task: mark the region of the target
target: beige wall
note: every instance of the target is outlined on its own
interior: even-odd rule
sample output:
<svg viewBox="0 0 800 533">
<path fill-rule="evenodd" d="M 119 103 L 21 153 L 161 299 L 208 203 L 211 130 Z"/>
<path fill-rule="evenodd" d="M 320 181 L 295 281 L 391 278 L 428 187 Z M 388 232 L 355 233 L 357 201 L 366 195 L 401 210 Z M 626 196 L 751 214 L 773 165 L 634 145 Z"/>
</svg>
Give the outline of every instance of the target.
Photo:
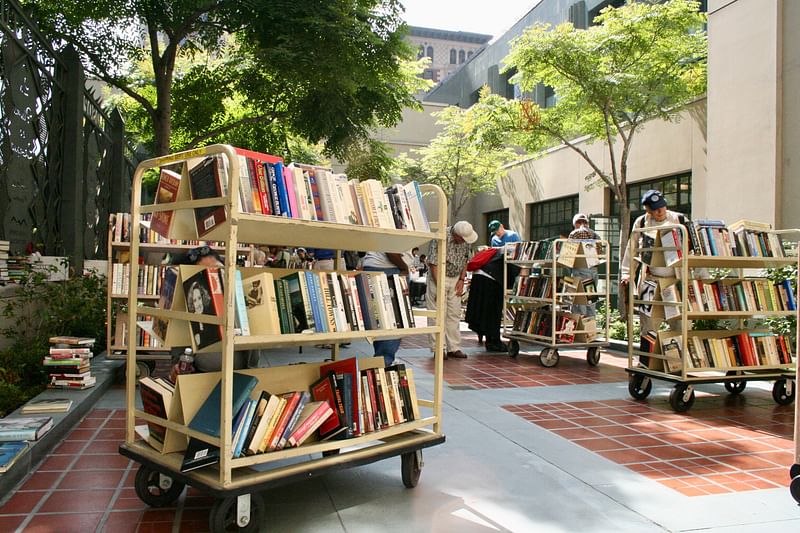
<svg viewBox="0 0 800 533">
<path fill-rule="evenodd" d="M 708 179 L 704 199 L 707 205 L 714 204 L 713 216 L 731 223 L 742 218 L 777 223 L 778 148 L 779 124 L 778 117 L 780 104 L 778 88 L 778 29 L 780 0 L 713 0 L 709 2 L 708 131 Z"/>
<path fill-rule="evenodd" d="M 395 128 L 381 129 L 376 132 L 373 138 L 377 139 L 388 144 L 395 154 L 405 153 L 414 148 L 420 148 L 427 145 L 441 130 L 441 126 L 436 124 L 436 118 L 431 114 L 448 107 L 444 104 L 432 103 L 422 103 L 422 111 L 407 108 L 403 109 L 402 119 Z"/>
<path fill-rule="evenodd" d="M 529 224 L 527 204 L 578 194 L 580 211 L 590 214 L 606 214 L 604 187 L 593 187 L 587 190 L 585 177 L 591 173 L 589 165 L 570 148 L 560 147 L 548 152 L 544 157 L 537 159 L 528 159 L 510 166 L 509 176 L 498 184 L 502 204 L 509 207 L 510 225 L 527 238 Z M 635 135 L 629 159 L 628 183 L 691 171 L 693 187 L 705 180 L 705 99 L 693 103 L 675 122 L 650 121 Z M 605 171 L 610 172 L 608 152 L 603 143 L 587 144 L 579 143 Z"/>
<path fill-rule="evenodd" d="M 797 29 L 800 22 L 800 2 L 792 0 L 782 2 L 782 28 L 779 33 L 782 37 L 780 48 L 782 52 L 782 93 L 779 97 L 782 104 L 780 115 L 781 149 L 781 163 L 779 167 L 781 174 L 779 197 L 779 216 L 776 223 L 779 228 L 800 228 L 800 96 L 800 34 Z"/>
</svg>

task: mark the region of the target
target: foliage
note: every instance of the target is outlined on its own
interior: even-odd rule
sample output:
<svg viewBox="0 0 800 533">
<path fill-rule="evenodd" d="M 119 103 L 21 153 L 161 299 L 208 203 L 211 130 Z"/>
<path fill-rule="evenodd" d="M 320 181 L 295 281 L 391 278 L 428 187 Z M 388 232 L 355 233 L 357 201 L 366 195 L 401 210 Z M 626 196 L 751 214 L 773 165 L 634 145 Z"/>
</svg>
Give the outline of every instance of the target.
<svg viewBox="0 0 800 533">
<path fill-rule="evenodd" d="M 622 319 L 620 311 L 612 306 L 609 312 L 609 335 L 610 339 L 627 341 L 627 328 L 626 321 Z M 596 317 L 598 330 L 605 330 L 605 319 L 606 315 L 605 304 L 603 301 L 598 307 Z M 640 334 L 640 325 L 638 320 L 633 320 L 633 342 L 639 342 Z"/>
<path fill-rule="evenodd" d="M 497 181 L 508 173 L 504 166 L 515 159 L 516 155 L 514 151 L 504 146 L 507 137 L 491 124 L 498 119 L 497 114 L 503 111 L 505 105 L 503 97 L 491 94 L 488 87 L 481 89 L 481 105 L 466 109 L 450 106 L 436 113 L 437 123 L 444 129 L 424 148 L 412 150 L 419 159 L 403 158 L 404 165 L 399 171 L 403 177 L 414 179 L 424 183 L 432 183 L 440 186 L 449 199 L 451 221 L 455 219 L 467 200 L 479 193 L 493 191 Z"/>
<path fill-rule="evenodd" d="M 48 351 L 50 336 L 67 335 L 94 337 L 98 347 L 105 346 L 106 294 L 106 277 L 94 273 L 84 276 L 71 276 L 68 280 L 59 282 L 48 281 L 49 271 L 30 271 L 13 296 L 2 302 L 0 311 L 9 324 L 0 331 L 11 343 L 8 348 L 0 351 L 0 412 L 11 410 L 42 390 L 46 382 L 46 374 L 41 364 L 43 355 Z M 3 404 L 4 398 L 12 398 L 11 404 Z"/>
<path fill-rule="evenodd" d="M 764 319 L 764 323 L 773 332 L 780 335 L 786 335 L 790 343 L 795 344 L 797 324 L 796 317 L 793 313 L 791 316 L 773 317 Z M 766 272 L 767 278 L 775 284 L 789 279 L 793 292 L 797 295 L 797 265 L 793 264 L 775 268 L 769 268 Z"/>
<path fill-rule="evenodd" d="M 507 128 L 514 136 L 514 141 L 532 153 L 542 154 L 544 149 L 556 145 L 564 145 L 576 152 L 593 170 L 587 179 L 590 183 L 598 181 L 610 188 L 621 207 L 622 236 L 621 251 L 626 244 L 629 227 L 629 213 L 627 193 L 627 162 L 635 135 L 649 119 L 675 120 L 684 105 L 706 90 L 707 43 L 704 29 L 705 15 L 698 12 L 698 2 L 687 0 L 670 0 L 666 2 L 630 2 L 619 8 L 606 7 L 595 20 L 598 25 L 582 30 L 566 23 L 553 28 L 547 24 L 535 24 L 512 43 L 510 55 L 504 60 L 506 72 L 516 72 L 511 80 L 529 94 L 541 83 L 554 89 L 556 104 L 544 109 L 529 101 L 507 102 L 503 120 L 493 128 Z M 608 150 L 593 157 L 581 142 L 588 135 L 587 142 L 602 141 Z"/>
<path fill-rule="evenodd" d="M 108 83 L 138 104 L 139 111 L 126 119 L 137 132 L 152 131 L 154 155 L 234 138 L 247 140 L 237 143 L 258 150 L 286 147 L 290 134 L 325 144 L 326 152 L 337 156 L 354 140 L 367 138 L 371 127 L 395 125 L 405 107 L 418 105 L 412 96 L 420 85 L 405 61 L 411 62 L 414 53 L 403 40 L 402 7 L 398 0 L 322 0 L 290 1 L 176 0 L 169 3 L 109 0 L 24 0 L 23 5 L 55 44 L 75 46 L 92 76 Z M 124 107 L 129 114 L 134 106 Z M 172 138 L 174 120 L 176 137 Z"/>
</svg>

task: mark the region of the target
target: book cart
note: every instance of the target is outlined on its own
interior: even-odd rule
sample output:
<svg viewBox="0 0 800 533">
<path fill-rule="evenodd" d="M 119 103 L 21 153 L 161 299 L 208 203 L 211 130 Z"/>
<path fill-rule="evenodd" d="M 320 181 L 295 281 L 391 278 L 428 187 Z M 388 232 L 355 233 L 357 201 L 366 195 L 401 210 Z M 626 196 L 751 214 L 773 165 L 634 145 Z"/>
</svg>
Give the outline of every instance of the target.
<svg viewBox="0 0 800 533">
<path fill-rule="evenodd" d="M 127 213 L 113 213 L 109 224 L 107 284 L 107 358 L 113 360 L 127 360 L 128 324 L 127 316 L 128 292 L 130 285 L 137 289 L 139 305 L 158 302 L 159 296 L 159 287 L 165 265 L 161 265 L 161 259 L 168 253 L 184 252 L 196 246 L 182 241 L 172 243 L 158 238 L 148 227 L 140 227 L 138 254 L 143 260 L 138 269 L 137 282 L 130 282 L 131 246 L 128 228 L 131 219 Z M 146 325 L 149 317 L 137 313 L 138 317 L 135 337 L 137 346 L 136 374 L 139 378 L 151 375 L 155 368 L 157 361 L 171 361 L 170 349 L 164 346 Z M 239 256 L 250 253 L 250 248 L 239 246 Z M 212 247 L 221 253 L 225 252 L 223 247 Z M 147 258 L 158 258 L 154 262 Z"/>
<path fill-rule="evenodd" d="M 784 345 L 782 355 L 781 341 L 764 326 L 751 325 L 748 321 L 774 317 L 797 316 L 797 292 L 789 286 L 783 296 L 768 279 L 763 268 L 797 265 L 798 257 L 785 257 L 782 243 L 777 257 L 769 256 L 707 255 L 689 254 L 688 242 L 692 242 L 685 225 L 660 225 L 657 231 L 649 230 L 654 242 L 645 253 L 638 248 L 638 233 L 647 232 L 648 228 L 633 228 L 629 245 L 630 258 L 644 266 L 675 268 L 676 278 L 650 278 L 653 290 L 642 293 L 632 272 L 628 290 L 627 307 L 630 328 L 636 308 L 647 307 L 652 317 L 662 324 L 648 351 L 634 349 L 629 328 L 628 354 L 629 392 L 634 399 L 643 400 L 651 393 L 653 379 L 674 383 L 668 401 L 675 412 L 688 412 L 695 400 L 694 387 L 699 384 L 722 383 L 730 394 L 742 394 L 748 381 L 774 381 L 772 396 L 776 403 L 787 406 L 795 400 L 796 363 L 790 345 Z M 699 320 L 735 319 L 736 329 L 691 329 Z M 768 230 L 764 235 L 772 234 L 773 244 L 796 239 L 800 230 Z M 727 269 L 727 275 L 715 282 L 710 276 L 715 269 Z M 647 367 L 638 363 L 641 356 L 650 358 Z M 712 233 L 698 234 L 694 238 L 709 239 Z M 721 309 L 720 293 L 726 303 Z M 703 253 L 708 250 L 709 244 L 704 244 Z M 664 331 L 665 323 L 672 328 Z"/>
<path fill-rule="evenodd" d="M 598 291 L 595 283 L 587 284 L 582 280 L 566 275 L 573 269 L 592 269 L 601 264 L 609 265 L 609 243 L 603 240 L 587 241 L 564 239 L 557 239 L 550 241 L 534 241 L 515 243 L 506 246 L 505 252 L 503 304 L 503 337 L 509 340 L 509 356 L 516 357 L 520 353 L 520 344 L 537 344 L 543 346 L 538 358 L 543 367 L 555 367 L 560 359 L 559 348 L 568 347 L 572 348 L 585 347 L 587 363 L 592 366 L 599 364 L 601 347 L 608 346 L 609 305 L 605 306 L 605 329 L 603 337 L 598 337 L 595 318 L 573 313 L 573 306 L 583 306 L 602 300 L 608 302 L 610 282 L 609 268 L 605 268 L 605 281 L 602 291 Z M 515 265 L 521 269 L 513 288 L 505 286 L 509 265 Z M 525 320 L 519 320 L 525 314 Z"/>
<path fill-rule="evenodd" d="M 216 498 L 209 516 L 211 531 L 235 530 L 258 531 L 264 519 L 264 505 L 258 491 L 334 471 L 400 456 L 402 481 L 407 488 L 416 486 L 423 466 L 421 449 L 441 444 L 446 440 L 441 428 L 443 381 L 443 305 L 436 311 L 414 311 L 417 315 L 435 318 L 437 325 L 417 328 L 253 336 L 234 336 L 234 290 L 225 290 L 223 316 L 198 315 L 174 308 L 165 311 L 154 307 L 139 307 L 139 312 L 170 319 L 170 333 L 176 323 L 188 337 L 189 321 L 223 326 L 221 373 L 179 375 L 168 420 L 136 409 L 136 366 L 138 349 L 132 338 L 135 315 L 129 315 L 126 391 L 126 436 L 118 451 L 139 463 L 135 486 L 137 495 L 148 505 L 160 507 L 174 502 L 187 484 Z M 329 343 L 335 344 L 352 339 L 394 338 L 424 334 L 433 334 L 436 342 L 432 400 L 419 398 L 418 406 L 426 409 L 420 418 L 345 440 L 318 441 L 267 453 L 236 458 L 232 457 L 233 350 Z M 300 245 L 341 250 L 354 247 L 400 253 L 434 239 L 439 240 L 438 262 L 445 262 L 445 221 L 431 222 L 431 232 L 400 230 L 241 213 L 237 204 L 238 179 L 230 179 L 227 196 L 200 200 L 179 199 L 175 203 L 141 205 L 142 178 L 144 170 L 184 162 L 184 179 L 189 166 L 217 153 L 228 159 L 231 176 L 239 177 L 237 153 L 229 145 L 215 145 L 148 160 L 139 164 L 133 178 L 132 211 L 132 234 L 139 230 L 141 214 L 171 209 L 175 212 L 174 229 L 185 239 L 197 239 L 192 210 L 197 207 L 225 206 L 228 219 L 203 237 L 229 244 L 225 252 L 225 265 L 233 265 L 239 241 L 277 245 Z M 320 362 L 236 371 L 256 377 L 264 390 L 306 390 L 319 376 Z M 190 429 L 187 425 L 221 375 L 220 438 Z M 220 448 L 220 463 L 184 473 L 180 471 L 185 444 L 190 436 Z M 168 441 L 182 441 L 184 445 L 171 453 L 162 453 L 137 437 L 136 421 L 156 422 L 166 428 L 165 449 Z M 434 196 L 438 217 L 447 216 L 447 200 L 439 186 L 421 185 L 422 193 Z M 234 287 L 235 269 L 224 268 L 224 287 Z M 362 369 L 384 364 L 382 358 L 367 358 Z M 135 290 L 129 291 L 129 308 L 136 308 L 139 299 Z M 131 255 L 136 258 L 140 245 L 135 238 L 131 243 Z M 137 262 L 131 264 L 131 279 L 137 279 Z M 444 284 L 438 286 L 438 300 L 444 300 Z"/>
</svg>

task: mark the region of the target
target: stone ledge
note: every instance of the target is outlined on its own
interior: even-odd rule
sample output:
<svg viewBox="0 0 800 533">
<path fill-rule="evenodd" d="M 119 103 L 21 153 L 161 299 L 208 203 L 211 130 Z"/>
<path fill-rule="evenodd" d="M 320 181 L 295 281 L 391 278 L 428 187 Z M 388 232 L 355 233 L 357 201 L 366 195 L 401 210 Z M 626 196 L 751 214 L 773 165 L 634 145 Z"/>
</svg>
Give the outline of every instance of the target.
<svg viewBox="0 0 800 533">
<path fill-rule="evenodd" d="M 118 370 L 124 365 L 124 361 L 107 359 L 104 352 L 91 360 L 91 374 L 96 377 L 95 387 L 83 390 L 47 389 L 34 399 L 40 399 L 64 397 L 72 399 L 73 403 L 69 411 L 65 413 L 37 414 L 22 414 L 19 408 L 9 416 L 52 416 L 54 423 L 53 428 L 39 440 L 30 442 L 30 450 L 22 457 L 6 472 L 0 475 L 0 495 L 6 495 L 0 501 L 0 505 L 11 495 L 14 488 L 39 466 L 41 462 L 51 454 L 54 449 L 64 438 L 91 410 L 115 381 Z"/>
</svg>

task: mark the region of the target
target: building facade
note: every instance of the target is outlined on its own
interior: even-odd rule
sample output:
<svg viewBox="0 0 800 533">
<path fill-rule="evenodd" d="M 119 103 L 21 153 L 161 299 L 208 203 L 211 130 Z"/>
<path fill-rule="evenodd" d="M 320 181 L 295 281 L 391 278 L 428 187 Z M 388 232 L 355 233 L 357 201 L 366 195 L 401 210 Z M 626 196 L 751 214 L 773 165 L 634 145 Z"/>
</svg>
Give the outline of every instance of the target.
<svg viewBox="0 0 800 533">
<path fill-rule="evenodd" d="M 405 38 L 417 51 L 417 58 L 428 57 L 432 61 L 423 73 L 423 78 L 438 82 L 442 81 L 480 52 L 491 39 L 492 35 L 409 26 L 409 35 Z"/>
</svg>

